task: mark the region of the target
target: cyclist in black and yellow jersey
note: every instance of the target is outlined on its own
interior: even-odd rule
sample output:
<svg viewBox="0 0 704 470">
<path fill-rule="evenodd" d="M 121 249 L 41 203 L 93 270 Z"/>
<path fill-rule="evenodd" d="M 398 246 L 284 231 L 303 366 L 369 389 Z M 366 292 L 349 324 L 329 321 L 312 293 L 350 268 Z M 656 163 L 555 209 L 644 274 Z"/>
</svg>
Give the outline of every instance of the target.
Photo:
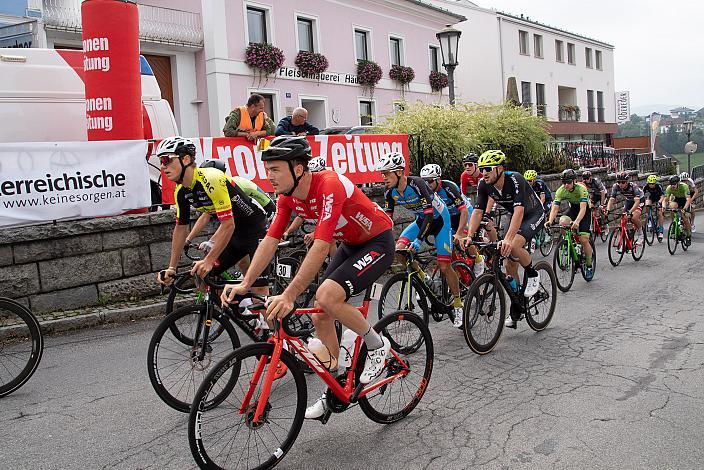
<svg viewBox="0 0 704 470">
<path fill-rule="evenodd" d="M 215 168 L 196 168 L 195 163 L 195 146 L 191 140 L 178 136 L 165 139 L 159 143 L 156 153 L 161 163 L 161 167 L 168 179 L 178 184 L 175 191 L 176 209 L 176 226 L 173 233 L 170 261 L 163 280 L 158 276 L 158 282 L 168 284 L 172 282 L 183 248 L 189 237 L 199 233 L 209 221 L 210 215 L 214 213 L 220 223 L 209 242 L 210 251 L 204 258 L 194 264 L 191 273 L 203 277 L 211 271 L 218 273 L 227 269 L 244 257 L 253 254 L 259 242 L 266 234 L 267 221 L 264 210 L 231 179 L 223 172 Z M 190 213 L 190 206 L 203 213 L 189 233 Z"/>
</svg>

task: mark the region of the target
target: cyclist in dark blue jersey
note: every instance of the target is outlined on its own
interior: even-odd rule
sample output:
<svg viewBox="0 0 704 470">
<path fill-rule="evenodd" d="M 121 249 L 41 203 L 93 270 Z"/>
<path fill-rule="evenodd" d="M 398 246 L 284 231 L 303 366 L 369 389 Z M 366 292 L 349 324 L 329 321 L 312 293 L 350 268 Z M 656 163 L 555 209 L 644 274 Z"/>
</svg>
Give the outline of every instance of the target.
<svg viewBox="0 0 704 470">
<path fill-rule="evenodd" d="M 398 240 L 396 248 L 401 249 L 408 247 L 414 251 L 419 251 L 422 242 L 430 235 L 434 236 L 439 268 L 444 276 L 453 295 L 454 325 L 458 327 L 462 327 L 462 303 L 460 297 L 458 276 L 451 267 L 452 246 L 451 241 L 452 236 L 451 219 L 448 208 L 437 194 L 433 192 L 422 178 L 414 176 L 406 176 L 404 172 L 406 165 L 405 159 L 400 152 L 391 152 L 381 156 L 378 161 L 377 168 L 381 173 L 387 187 L 385 211 L 392 217 L 396 205 L 402 205 L 415 214 L 416 219 L 405 228 Z"/>
</svg>

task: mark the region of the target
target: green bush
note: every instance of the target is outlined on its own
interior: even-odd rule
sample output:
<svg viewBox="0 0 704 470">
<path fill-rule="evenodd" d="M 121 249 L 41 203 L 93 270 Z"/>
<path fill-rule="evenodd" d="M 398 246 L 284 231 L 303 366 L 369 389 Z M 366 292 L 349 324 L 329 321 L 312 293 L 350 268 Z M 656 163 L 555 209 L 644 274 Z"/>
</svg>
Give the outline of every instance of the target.
<svg viewBox="0 0 704 470">
<path fill-rule="evenodd" d="M 456 179 L 462 171 L 462 156 L 471 151 L 480 154 L 485 150 L 498 148 L 503 150 L 508 158 L 507 168 L 522 172 L 529 168 L 539 169 L 543 159 L 545 144 L 549 138 L 546 121 L 542 118 L 531 115 L 530 111 L 524 108 L 506 104 L 496 105 L 460 104 L 453 106 L 431 105 L 419 102 L 407 106 L 404 110 L 386 117 L 386 121 L 380 125 L 383 132 L 394 133 L 406 133 L 420 140 L 420 149 L 415 145 L 410 146 L 412 165 L 411 172 L 418 173 L 417 163 L 438 163 L 448 178 Z"/>
</svg>

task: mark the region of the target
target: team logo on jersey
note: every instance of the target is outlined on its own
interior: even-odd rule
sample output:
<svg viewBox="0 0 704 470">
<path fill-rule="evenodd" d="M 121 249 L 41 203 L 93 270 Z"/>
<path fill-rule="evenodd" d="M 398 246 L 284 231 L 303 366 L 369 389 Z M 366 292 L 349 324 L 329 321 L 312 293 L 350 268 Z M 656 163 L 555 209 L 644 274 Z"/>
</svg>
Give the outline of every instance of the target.
<svg viewBox="0 0 704 470">
<path fill-rule="evenodd" d="M 356 212 L 358 213 L 354 216 L 354 220 L 361 224 L 367 231 L 371 231 L 372 226 L 372 222 L 370 219 L 360 212 Z"/>
<path fill-rule="evenodd" d="M 323 195 L 323 204 L 322 211 L 323 211 L 320 221 L 325 221 L 332 217 L 333 194 L 329 194 L 327 195 Z"/>
<path fill-rule="evenodd" d="M 398 195 L 394 195 L 393 198 L 395 201 L 398 201 L 399 197 Z"/>
<path fill-rule="evenodd" d="M 360 272 L 356 275 L 359 277 L 370 268 L 386 255 L 375 251 L 370 251 L 352 265 Z"/>
</svg>

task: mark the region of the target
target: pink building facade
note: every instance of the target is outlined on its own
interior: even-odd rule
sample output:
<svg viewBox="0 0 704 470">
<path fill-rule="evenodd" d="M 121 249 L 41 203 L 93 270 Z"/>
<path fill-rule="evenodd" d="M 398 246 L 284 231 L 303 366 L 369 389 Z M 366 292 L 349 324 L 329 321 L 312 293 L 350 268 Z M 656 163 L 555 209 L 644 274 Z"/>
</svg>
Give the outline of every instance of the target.
<svg viewBox="0 0 704 470">
<path fill-rule="evenodd" d="M 463 17 L 415 0 L 348 1 L 332 0 L 275 0 L 241 1 L 210 0 L 202 2 L 204 53 L 196 56 L 198 96 L 203 100 L 199 107 L 199 127 L 203 135 L 221 135 L 224 119 L 233 108 L 244 104 L 251 93 L 261 93 L 267 98 L 269 113 L 275 121 L 290 114 L 296 106 L 308 108 L 310 122 L 320 128 L 377 124 L 405 102 L 438 102 L 444 97 L 430 89 L 429 76 L 432 69 L 442 69 L 439 47 L 435 34 L 447 25 L 463 21 Z M 268 42 L 283 50 L 285 57 L 284 65 L 268 78 L 261 78 L 245 64 L 245 49 L 250 42 Z M 330 66 L 321 80 L 301 78 L 293 62 L 299 50 L 311 50 L 325 55 Z M 372 93 L 356 83 L 356 65 L 359 58 L 376 61 L 383 71 L 383 77 Z M 389 71 L 394 63 L 414 68 L 415 77 L 403 92 L 399 83 L 389 78 Z"/>
</svg>

